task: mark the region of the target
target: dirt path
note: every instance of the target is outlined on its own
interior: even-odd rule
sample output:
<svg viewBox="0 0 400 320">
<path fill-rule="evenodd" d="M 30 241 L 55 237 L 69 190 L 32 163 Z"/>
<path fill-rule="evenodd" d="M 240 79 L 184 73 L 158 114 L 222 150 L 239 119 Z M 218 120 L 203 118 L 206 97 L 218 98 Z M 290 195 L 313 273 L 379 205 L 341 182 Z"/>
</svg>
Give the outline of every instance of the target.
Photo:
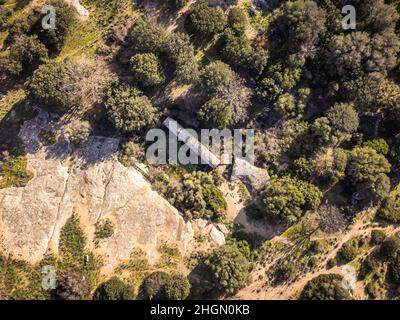
<svg viewBox="0 0 400 320">
<path fill-rule="evenodd" d="M 270 239 L 281 233 L 283 231 L 281 227 L 267 224 L 263 222 L 251 221 L 246 214 L 245 209 L 245 204 L 241 198 L 240 187 L 239 183 L 233 182 L 225 182 L 220 188 L 224 195 L 225 199 L 227 203 L 227 218 L 244 229 L 242 230 L 249 234 L 255 234 L 265 239 Z"/>
</svg>

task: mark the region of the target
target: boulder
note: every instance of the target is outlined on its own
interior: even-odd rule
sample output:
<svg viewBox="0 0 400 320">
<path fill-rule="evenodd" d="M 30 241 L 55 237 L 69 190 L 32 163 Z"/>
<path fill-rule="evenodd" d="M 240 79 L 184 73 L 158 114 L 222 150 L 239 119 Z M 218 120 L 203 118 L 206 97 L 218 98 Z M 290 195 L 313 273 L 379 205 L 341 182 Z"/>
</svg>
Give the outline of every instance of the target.
<svg viewBox="0 0 400 320">
<path fill-rule="evenodd" d="M 89 16 L 89 12 L 86 8 L 81 5 L 79 0 L 66 0 L 67 3 L 73 7 L 74 7 L 78 14 L 83 17 L 87 17 Z"/>
<path fill-rule="evenodd" d="M 223 224 L 218 224 L 216 225 L 220 232 L 221 231 L 225 236 L 229 234 L 229 231 L 227 227 Z"/>
<path fill-rule="evenodd" d="M 225 243 L 225 238 L 224 234 L 220 231 L 214 226 L 211 229 L 210 235 L 210 239 L 218 246 L 223 246 Z"/>
<path fill-rule="evenodd" d="M 257 167 L 249 163 L 245 158 L 235 157 L 232 172 L 231 179 L 240 179 L 244 183 L 250 187 L 254 191 L 258 191 L 264 187 L 266 183 L 271 179 L 267 171 L 267 170 Z"/>
</svg>

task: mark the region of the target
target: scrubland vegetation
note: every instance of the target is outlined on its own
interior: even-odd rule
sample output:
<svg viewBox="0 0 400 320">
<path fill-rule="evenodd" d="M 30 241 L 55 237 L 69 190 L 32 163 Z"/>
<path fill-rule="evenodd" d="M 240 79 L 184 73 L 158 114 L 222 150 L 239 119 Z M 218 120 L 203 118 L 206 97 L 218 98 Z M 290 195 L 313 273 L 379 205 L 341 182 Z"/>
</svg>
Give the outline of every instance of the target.
<svg viewBox="0 0 400 320">
<path fill-rule="evenodd" d="M 225 245 L 196 258 L 195 268 L 176 273 L 164 262 L 182 259 L 176 251 L 165 249 L 157 269 L 138 253 L 120 267 L 120 273 L 107 279 L 100 278 L 101 257 L 96 257 L 86 246 L 86 237 L 76 216 L 71 217 L 62 228 L 58 257 L 50 256 L 35 266 L 0 255 L 0 298 L 14 299 L 35 298 L 123 300 L 130 299 L 174 299 L 230 297 L 245 291 L 252 282 L 260 284 L 259 291 L 267 291 L 282 284 L 292 285 L 311 271 L 319 271 L 292 294 L 300 299 L 354 299 L 356 293 L 344 286 L 338 267 L 351 264 L 363 288 L 362 297 L 374 299 L 399 298 L 396 289 L 400 284 L 400 196 L 399 192 L 400 126 L 399 1 L 368 0 L 364 1 L 320 0 L 279 1 L 256 11 L 248 2 L 225 9 L 211 6 L 205 1 L 160 1 L 161 15 L 151 16 L 144 0 L 135 8 L 130 1 L 85 0 L 81 2 L 92 13 L 87 21 L 80 19 L 74 9 L 61 0 L 49 1 L 57 10 L 57 30 L 43 30 L 40 25 L 42 13 L 29 2 L 22 7 L 9 0 L 0 1 L 0 135 L 0 188 L 23 187 L 33 178 L 27 167 L 26 153 L 17 137 L 22 124 L 35 116 L 38 106 L 62 119 L 66 135 L 76 149 L 94 133 L 121 139 L 119 160 L 128 167 L 145 162 L 146 134 L 149 129 L 162 127 L 160 122 L 169 115 L 191 129 L 212 128 L 221 129 L 252 128 L 256 130 L 256 165 L 267 170 L 271 177 L 260 190 L 252 190 L 246 204 L 246 217 L 250 222 L 273 226 L 286 241 L 276 240 L 271 236 L 258 239 L 255 235 L 235 228 L 227 215 L 228 203 L 221 189 L 232 167 L 213 169 L 199 165 L 148 166 L 147 178 L 155 189 L 174 205 L 186 221 L 204 219 L 229 226 L 229 237 Z M 40 290 L 40 267 L 50 260 L 61 270 L 57 287 L 51 292 Z M 356 30 L 343 30 L 341 8 L 351 3 L 357 10 Z M 96 225 L 95 238 L 100 242 L 113 236 L 113 222 L 106 220 Z M 40 142 L 47 147 L 57 142 L 53 131 L 44 131 L 40 133 Z M 354 227 L 362 221 L 365 233 Z M 193 279 L 201 277 L 201 285 L 193 283 Z M 174 20 L 180 10 L 185 14 Z"/>
</svg>

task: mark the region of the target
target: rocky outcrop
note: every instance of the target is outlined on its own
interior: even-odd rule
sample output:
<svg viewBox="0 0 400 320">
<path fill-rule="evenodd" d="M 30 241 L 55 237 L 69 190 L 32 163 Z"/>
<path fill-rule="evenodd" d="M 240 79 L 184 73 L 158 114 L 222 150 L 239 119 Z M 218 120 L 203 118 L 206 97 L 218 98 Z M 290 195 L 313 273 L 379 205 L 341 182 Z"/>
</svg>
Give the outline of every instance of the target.
<svg viewBox="0 0 400 320">
<path fill-rule="evenodd" d="M 160 239 L 167 239 L 177 244 L 184 251 L 194 234 L 190 223 L 185 223 L 178 211 L 156 192 L 152 190 L 149 182 L 135 169 L 124 167 L 117 159 L 116 153 L 119 143 L 118 139 L 93 136 L 80 148 L 73 151 L 67 141 L 63 139 L 59 129 L 49 121 L 49 115 L 42 110 L 39 115 L 22 126 L 20 136 L 26 147 L 28 162 L 28 170 L 34 174 L 34 178 L 23 188 L 9 188 L 0 190 L 0 243 L 2 250 L 16 257 L 32 262 L 39 262 L 49 249 L 57 254 L 60 232 L 65 223 L 72 214 L 76 214 L 79 218 L 90 248 L 103 256 L 107 266 L 113 268 L 121 261 L 127 259 L 133 248 L 139 246 L 143 248 L 150 260 L 157 256 L 156 252 Z M 114 222 L 114 234 L 109 238 L 103 239 L 95 246 L 94 241 L 95 224 L 102 218 L 108 218 Z M 48 147 L 43 146 L 37 137 L 41 129 L 56 131 L 59 138 L 57 143 Z"/>
<path fill-rule="evenodd" d="M 222 246 L 226 243 L 225 236 L 229 235 L 229 231 L 224 224 L 214 224 L 209 221 L 202 219 L 197 219 L 195 220 L 194 221 L 195 231 L 202 235 L 202 236 L 206 236 L 205 240 L 211 242 L 209 243 L 215 246 Z"/>
<path fill-rule="evenodd" d="M 78 14 L 83 17 L 87 17 L 89 16 L 89 12 L 86 8 L 81 5 L 79 0 L 65 0 L 68 4 L 75 8 Z"/>
<path fill-rule="evenodd" d="M 267 171 L 267 170 L 254 166 L 244 159 L 243 158 L 235 157 L 232 172 L 231 179 L 240 179 L 244 183 L 250 187 L 254 191 L 258 191 L 264 187 L 266 183 L 271 179 Z"/>
</svg>

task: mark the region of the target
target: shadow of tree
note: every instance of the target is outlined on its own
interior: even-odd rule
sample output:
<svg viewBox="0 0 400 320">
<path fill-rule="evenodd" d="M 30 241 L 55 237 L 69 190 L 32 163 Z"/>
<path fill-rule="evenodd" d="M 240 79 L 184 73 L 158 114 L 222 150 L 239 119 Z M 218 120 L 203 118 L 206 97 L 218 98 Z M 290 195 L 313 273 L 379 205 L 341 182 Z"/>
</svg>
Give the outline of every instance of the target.
<svg viewBox="0 0 400 320">
<path fill-rule="evenodd" d="M 33 118 L 36 114 L 36 112 L 31 106 L 28 102 L 27 98 L 24 98 L 14 103 L 6 114 L 2 118 L 0 121 L 0 153 L 6 151 L 12 155 L 17 156 L 25 154 L 21 141 L 18 136 L 22 124 L 27 120 Z"/>
</svg>

